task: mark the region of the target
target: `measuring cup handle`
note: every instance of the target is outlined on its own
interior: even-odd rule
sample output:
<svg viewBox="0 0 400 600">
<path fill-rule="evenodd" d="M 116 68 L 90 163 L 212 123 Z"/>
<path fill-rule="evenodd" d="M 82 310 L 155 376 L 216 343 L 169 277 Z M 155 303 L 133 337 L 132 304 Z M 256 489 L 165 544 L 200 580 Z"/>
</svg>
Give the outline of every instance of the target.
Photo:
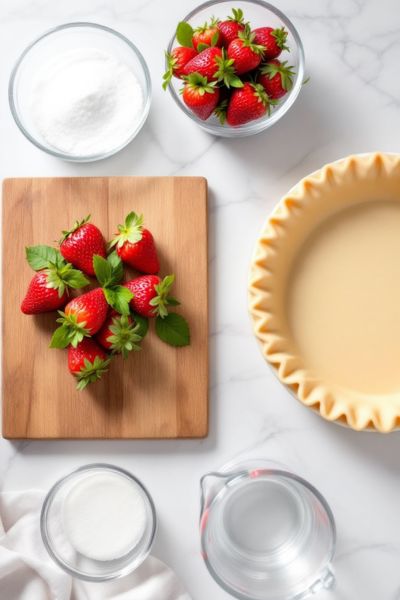
<svg viewBox="0 0 400 600">
<path fill-rule="evenodd" d="M 334 588 L 336 581 L 335 576 L 330 566 L 321 574 L 321 575 L 317 581 L 313 584 L 310 590 L 310 594 L 315 594 L 323 590 L 331 590 Z"/>
</svg>

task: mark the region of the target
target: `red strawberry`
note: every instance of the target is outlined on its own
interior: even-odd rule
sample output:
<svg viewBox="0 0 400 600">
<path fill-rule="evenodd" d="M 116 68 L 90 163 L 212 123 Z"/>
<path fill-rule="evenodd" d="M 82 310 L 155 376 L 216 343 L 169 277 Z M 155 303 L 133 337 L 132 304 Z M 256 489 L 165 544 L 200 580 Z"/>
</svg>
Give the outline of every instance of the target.
<svg viewBox="0 0 400 600">
<path fill-rule="evenodd" d="M 99 379 L 107 370 L 110 363 L 110 359 L 104 351 L 90 338 L 85 338 L 75 347 L 70 346 L 68 350 L 68 367 L 70 371 L 78 380 L 77 389 L 82 390 L 90 383 L 92 383 Z"/>
<path fill-rule="evenodd" d="M 143 227 L 143 216 L 138 216 L 135 212 L 131 212 L 127 216 L 123 225 L 118 225 L 118 233 L 110 243 L 110 247 L 116 246 L 116 251 L 121 260 L 137 270 L 146 273 L 154 274 L 158 272 L 160 268 L 159 261 L 153 237 L 150 231 Z"/>
<path fill-rule="evenodd" d="M 35 274 L 30 283 L 25 297 L 21 305 L 21 311 L 26 314 L 35 314 L 53 311 L 58 309 L 65 305 L 68 299 L 68 297 L 65 291 L 60 295 L 58 290 L 48 286 L 48 276 L 45 271 L 41 271 Z"/>
<path fill-rule="evenodd" d="M 194 73 L 202 76 L 206 78 L 208 82 L 223 82 L 226 87 L 241 87 L 242 83 L 235 71 L 233 59 L 227 59 L 225 49 L 212 47 L 203 51 L 185 65 L 184 70 L 185 75 L 188 76 Z"/>
<path fill-rule="evenodd" d="M 140 315 L 146 317 L 157 317 L 155 316 L 165 317 L 168 313 L 168 305 L 175 305 L 179 303 L 173 298 L 169 296 L 169 292 L 174 280 L 174 275 L 168 275 L 162 281 L 159 276 L 150 275 L 146 276 L 142 276 L 127 282 L 125 285 L 134 295 L 130 303 L 133 310 Z"/>
<path fill-rule="evenodd" d="M 130 315 L 121 315 L 112 309 L 106 320 L 96 337 L 97 341 L 106 349 L 117 353 L 121 353 L 125 359 L 129 352 L 133 350 L 137 351 L 141 349 L 138 343 L 143 339 L 139 332 L 139 325 L 136 325 L 133 319 Z"/>
<path fill-rule="evenodd" d="M 52 347 L 63 348 L 70 344 L 75 347 L 87 336 L 93 335 L 99 331 L 103 324 L 107 316 L 108 310 L 108 305 L 102 288 L 98 288 L 72 299 L 66 306 L 64 312 L 60 312 L 60 318 L 56 321 L 62 324 L 56 330 L 53 335 L 50 346 Z"/>
<path fill-rule="evenodd" d="M 64 305 L 67 300 L 67 295 L 70 288 L 78 289 L 86 286 L 89 282 L 82 272 L 73 268 L 72 264 L 65 262 L 59 251 L 52 247 L 43 245 L 26 247 L 26 259 L 32 269 L 38 273 L 31 281 L 26 296 L 22 302 L 21 309 L 25 314 L 35 314 L 54 310 Z"/>
<path fill-rule="evenodd" d="M 103 288 L 97 288 L 75 298 L 68 303 L 65 308 L 65 315 L 75 321 L 79 324 L 83 324 L 90 335 L 94 334 L 100 329 L 104 322 L 108 311 L 108 306 L 104 296 Z"/>
<path fill-rule="evenodd" d="M 193 58 L 197 55 L 197 51 L 193 48 L 180 46 L 173 49 L 171 53 L 165 53 L 167 66 L 167 70 L 163 77 L 163 88 L 166 89 L 173 75 L 178 78 L 182 78 L 183 74 L 183 69 L 186 64 Z"/>
<path fill-rule="evenodd" d="M 193 33 L 192 42 L 195 49 L 200 52 L 206 48 L 204 47 L 221 46 L 222 44 L 222 36 L 219 30 L 218 26 L 218 22 L 216 19 L 212 19 L 209 25 L 207 22 L 202 26 L 195 29 Z"/>
<path fill-rule="evenodd" d="M 270 27 L 262 27 L 256 29 L 253 31 L 254 37 L 254 43 L 261 45 L 264 50 L 264 60 L 268 60 L 276 58 L 281 54 L 282 50 L 290 50 L 286 43 L 288 33 L 284 27 L 274 29 Z"/>
<path fill-rule="evenodd" d="M 227 48 L 232 41 L 238 37 L 239 32 L 244 30 L 245 26 L 243 18 L 243 11 L 240 9 L 232 9 L 232 15 L 226 20 L 218 23 L 218 28 L 221 34 L 222 38 L 222 46 Z"/>
<path fill-rule="evenodd" d="M 207 78 L 208 81 L 217 81 L 218 77 L 219 66 L 216 58 L 222 59 L 222 50 L 218 47 L 211 47 L 202 51 L 185 65 L 183 69 L 183 75 L 189 75 L 196 72 Z"/>
<path fill-rule="evenodd" d="M 212 114 L 219 100 L 220 90 L 216 87 L 216 82 L 212 82 L 208 83 L 206 78 L 197 73 L 193 73 L 187 77 L 187 82 L 182 89 L 182 97 L 184 102 L 200 119 L 205 120 Z"/>
<path fill-rule="evenodd" d="M 236 126 L 241 125 L 258 118 L 266 114 L 269 104 L 269 99 L 262 85 L 245 82 L 243 88 L 233 90 L 228 106 L 226 117 L 227 123 L 232 126 Z"/>
<path fill-rule="evenodd" d="M 239 32 L 239 37 L 233 40 L 229 45 L 227 53 L 228 54 L 228 58 L 233 60 L 235 70 L 238 75 L 248 72 L 258 67 L 262 59 L 263 49 L 262 45 L 257 45 L 254 41 L 254 34 L 251 33 L 248 24 L 243 31 Z"/>
<path fill-rule="evenodd" d="M 285 95 L 291 88 L 293 83 L 293 77 L 295 74 L 292 66 L 287 66 L 287 61 L 281 63 L 278 59 L 274 59 L 261 67 L 258 81 L 264 88 L 270 99 L 278 99 Z"/>
<path fill-rule="evenodd" d="M 67 231 L 63 231 L 63 237 L 60 242 L 60 251 L 64 258 L 85 273 L 92 276 L 94 275 L 93 260 L 94 255 L 106 256 L 106 248 L 103 236 L 101 232 L 96 226 L 89 222 L 90 215 L 80 222 L 76 221 L 71 230 Z"/>
</svg>

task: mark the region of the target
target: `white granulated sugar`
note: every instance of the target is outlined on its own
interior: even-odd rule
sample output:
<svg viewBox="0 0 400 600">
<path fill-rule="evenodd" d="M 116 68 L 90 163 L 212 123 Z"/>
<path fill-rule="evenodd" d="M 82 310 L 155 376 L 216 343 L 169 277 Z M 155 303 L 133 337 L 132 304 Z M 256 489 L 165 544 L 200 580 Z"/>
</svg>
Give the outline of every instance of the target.
<svg viewBox="0 0 400 600">
<path fill-rule="evenodd" d="M 96 560 L 103 561 L 113 560 L 121 557 L 137 546 L 145 531 L 147 520 L 146 506 L 141 493 L 135 484 L 122 476 L 114 473 L 90 474 L 77 483 L 71 490 L 65 499 L 63 509 L 63 521 L 65 533 L 75 550 L 86 557 Z"/>
<path fill-rule="evenodd" d="M 77 156 L 87 156 L 107 153 L 120 146 L 127 140 L 136 128 L 141 117 L 144 102 L 142 88 L 136 76 L 128 66 L 111 55 L 97 49 L 83 47 L 57 55 L 46 63 L 33 78 L 31 111 L 34 123 L 46 142 L 57 150 Z"/>
</svg>

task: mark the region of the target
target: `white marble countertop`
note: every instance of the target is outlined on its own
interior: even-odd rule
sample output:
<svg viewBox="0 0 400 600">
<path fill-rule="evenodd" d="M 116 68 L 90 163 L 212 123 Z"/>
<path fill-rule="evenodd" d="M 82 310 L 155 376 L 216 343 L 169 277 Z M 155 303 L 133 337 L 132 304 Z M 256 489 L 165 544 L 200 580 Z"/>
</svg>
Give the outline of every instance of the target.
<svg viewBox="0 0 400 600">
<path fill-rule="evenodd" d="M 210 189 L 210 283 L 211 417 L 209 438 L 199 441 L 79 442 L 0 442 L 0 472 L 3 489 L 48 488 L 58 477 L 80 465 L 95 461 L 107 461 L 131 470 L 148 485 L 158 508 L 160 523 L 154 554 L 169 563 L 183 580 L 194 600 L 228 600 L 228 596 L 211 580 L 200 557 L 197 527 L 200 475 L 246 449 L 257 448 L 260 455 L 286 462 L 292 469 L 312 481 L 329 500 L 337 519 L 338 541 L 335 569 L 338 581 L 336 592 L 319 596 L 323 600 L 400 600 L 400 458 L 400 438 L 398 432 L 387 436 L 370 433 L 361 434 L 329 424 L 296 402 L 273 376 L 260 355 L 247 314 L 246 285 L 251 254 L 259 230 L 272 206 L 298 179 L 327 162 L 357 151 L 399 151 L 400 113 L 400 13 L 397 0 L 277 0 L 278 6 L 292 18 L 304 41 L 308 74 L 312 78 L 289 113 L 274 127 L 261 136 L 233 141 L 210 137 L 188 121 L 159 86 L 163 67 L 163 50 L 178 19 L 198 3 L 194 0 L 175 0 L 166 4 L 161 0 L 2 0 L 0 10 L 0 177 L 21 176 L 156 175 L 202 175 L 208 178 Z M 114 27 L 136 42 L 150 65 L 154 88 L 153 104 L 147 124 L 134 142 L 119 155 L 97 164 L 76 165 L 54 159 L 37 150 L 18 132 L 9 112 L 7 100 L 8 75 L 15 59 L 28 42 L 53 25 L 76 20 L 89 20 Z"/>
</svg>

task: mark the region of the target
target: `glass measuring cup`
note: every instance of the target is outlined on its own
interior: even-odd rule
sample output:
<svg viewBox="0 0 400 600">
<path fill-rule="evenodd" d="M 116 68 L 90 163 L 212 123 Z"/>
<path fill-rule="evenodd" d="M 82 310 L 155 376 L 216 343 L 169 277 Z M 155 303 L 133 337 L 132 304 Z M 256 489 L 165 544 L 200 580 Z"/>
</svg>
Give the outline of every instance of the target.
<svg viewBox="0 0 400 600">
<path fill-rule="evenodd" d="M 330 565 L 335 549 L 336 533 L 333 515 L 327 503 L 320 493 L 305 480 L 283 469 L 272 467 L 270 462 L 264 459 L 253 459 L 229 465 L 220 472 L 209 472 L 201 478 L 201 506 L 200 529 L 202 554 L 210 574 L 229 593 L 242 600 L 300 600 L 322 589 L 333 587 L 334 578 Z"/>
</svg>

